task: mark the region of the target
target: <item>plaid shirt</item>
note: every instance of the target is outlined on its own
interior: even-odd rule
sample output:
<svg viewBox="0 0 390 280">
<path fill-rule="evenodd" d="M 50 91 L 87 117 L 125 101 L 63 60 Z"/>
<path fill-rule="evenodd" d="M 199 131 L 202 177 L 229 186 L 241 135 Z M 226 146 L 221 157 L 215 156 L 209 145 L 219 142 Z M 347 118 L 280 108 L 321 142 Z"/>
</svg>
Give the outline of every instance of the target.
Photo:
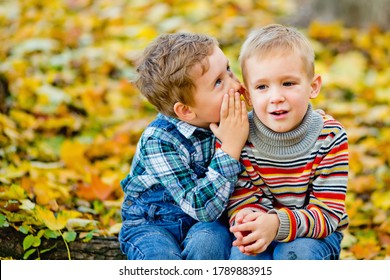
<svg viewBox="0 0 390 280">
<path fill-rule="evenodd" d="M 238 175 L 244 170 L 240 162 L 228 155 L 220 149 L 215 150 L 215 138 L 210 130 L 199 128 L 179 120 L 159 114 L 157 118 L 165 119 L 174 125 L 176 130 L 188 140 L 184 143 L 163 127 L 150 126 L 146 128 L 137 146 L 137 150 L 134 156 L 130 173 L 121 183 L 126 196 L 125 200 L 135 201 L 143 192 L 153 189 L 158 186 L 164 186 L 172 196 L 175 203 L 179 205 L 182 211 L 198 221 L 214 221 L 222 214 L 226 207 L 230 196 L 233 191 Z"/>
</svg>

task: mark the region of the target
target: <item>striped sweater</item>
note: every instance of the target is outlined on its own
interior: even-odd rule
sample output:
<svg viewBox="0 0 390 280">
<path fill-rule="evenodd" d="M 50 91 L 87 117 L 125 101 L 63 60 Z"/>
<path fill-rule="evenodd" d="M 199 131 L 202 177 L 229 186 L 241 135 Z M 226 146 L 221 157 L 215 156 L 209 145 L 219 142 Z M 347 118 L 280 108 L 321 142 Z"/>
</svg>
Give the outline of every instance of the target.
<svg viewBox="0 0 390 280">
<path fill-rule="evenodd" d="M 335 231 L 339 231 L 347 227 L 349 218 L 346 213 L 345 206 L 348 172 L 348 148 L 347 135 L 341 124 L 329 116 L 322 116 L 313 110 L 309 104 L 309 108 L 301 125 L 292 131 L 284 133 L 277 133 L 267 128 L 252 111 L 249 115 L 250 129 L 250 135 L 241 155 L 241 161 L 245 168 L 239 179 L 235 190 L 230 199 L 228 210 L 231 225 L 233 224 L 236 213 L 243 208 L 277 214 L 280 221 L 280 226 L 275 240 L 286 242 L 291 241 L 299 237 L 323 238 Z"/>
</svg>

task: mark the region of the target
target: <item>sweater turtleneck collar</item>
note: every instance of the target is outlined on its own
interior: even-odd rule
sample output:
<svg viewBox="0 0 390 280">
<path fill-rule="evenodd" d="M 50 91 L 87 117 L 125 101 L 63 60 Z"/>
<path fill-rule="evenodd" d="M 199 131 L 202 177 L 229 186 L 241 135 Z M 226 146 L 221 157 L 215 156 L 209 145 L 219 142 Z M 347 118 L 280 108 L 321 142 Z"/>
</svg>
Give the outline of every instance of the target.
<svg viewBox="0 0 390 280">
<path fill-rule="evenodd" d="M 320 114 L 312 110 L 311 104 L 309 104 L 307 111 L 300 125 L 296 128 L 288 132 L 280 133 L 274 131 L 270 129 L 262 123 L 254 112 L 250 112 L 249 117 L 250 128 L 249 139 L 258 151 L 259 155 L 263 157 L 281 159 L 281 158 L 288 159 L 295 158 L 308 152 L 314 145 L 318 138 L 323 126 L 323 119 Z"/>
</svg>

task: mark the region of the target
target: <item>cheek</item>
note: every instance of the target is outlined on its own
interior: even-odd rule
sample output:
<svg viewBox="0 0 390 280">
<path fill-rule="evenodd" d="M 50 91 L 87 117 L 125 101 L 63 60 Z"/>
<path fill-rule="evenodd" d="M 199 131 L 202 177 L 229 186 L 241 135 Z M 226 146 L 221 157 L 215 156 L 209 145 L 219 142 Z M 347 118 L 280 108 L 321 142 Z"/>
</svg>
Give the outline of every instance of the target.
<svg viewBox="0 0 390 280">
<path fill-rule="evenodd" d="M 264 108 L 265 108 L 266 104 L 266 100 L 265 102 L 264 98 L 261 98 L 257 96 L 255 97 L 251 97 L 250 99 L 253 106 L 253 107 Z"/>
</svg>

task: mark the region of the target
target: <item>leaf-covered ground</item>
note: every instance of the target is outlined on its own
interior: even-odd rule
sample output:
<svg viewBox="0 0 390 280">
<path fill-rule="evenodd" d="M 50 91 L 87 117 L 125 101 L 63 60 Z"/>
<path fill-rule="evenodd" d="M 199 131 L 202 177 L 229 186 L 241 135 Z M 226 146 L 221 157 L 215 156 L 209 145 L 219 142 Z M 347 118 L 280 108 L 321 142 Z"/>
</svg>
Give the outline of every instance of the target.
<svg viewBox="0 0 390 280">
<path fill-rule="evenodd" d="M 88 240 L 95 235 L 116 235 L 120 227 L 120 206 L 123 195 L 119 183 L 128 171 L 138 138 L 144 127 L 156 113 L 129 82 L 133 76 L 135 60 L 140 51 L 157 35 L 164 32 L 187 31 L 207 33 L 216 37 L 230 60 L 235 74 L 240 75 L 237 60 L 240 45 L 251 28 L 273 22 L 278 22 L 294 8 L 291 1 L 217 1 L 95 0 L 26 0 L 22 1 L 0 1 L 0 227 L 12 227 L 26 234 L 24 245 L 25 258 L 36 258 L 51 248 L 41 248 L 41 238 L 62 238 L 69 243 L 77 238 Z M 317 54 L 316 71 L 323 75 L 324 85 L 321 95 L 313 104 L 341 121 L 347 129 L 350 146 L 350 172 L 347 200 L 347 210 L 352 221 L 343 241 L 342 259 L 390 259 L 390 69 L 390 34 L 375 27 L 363 30 L 347 28 L 338 23 L 323 24 L 313 21 L 307 28 L 302 29 L 312 40 Z"/>
</svg>

